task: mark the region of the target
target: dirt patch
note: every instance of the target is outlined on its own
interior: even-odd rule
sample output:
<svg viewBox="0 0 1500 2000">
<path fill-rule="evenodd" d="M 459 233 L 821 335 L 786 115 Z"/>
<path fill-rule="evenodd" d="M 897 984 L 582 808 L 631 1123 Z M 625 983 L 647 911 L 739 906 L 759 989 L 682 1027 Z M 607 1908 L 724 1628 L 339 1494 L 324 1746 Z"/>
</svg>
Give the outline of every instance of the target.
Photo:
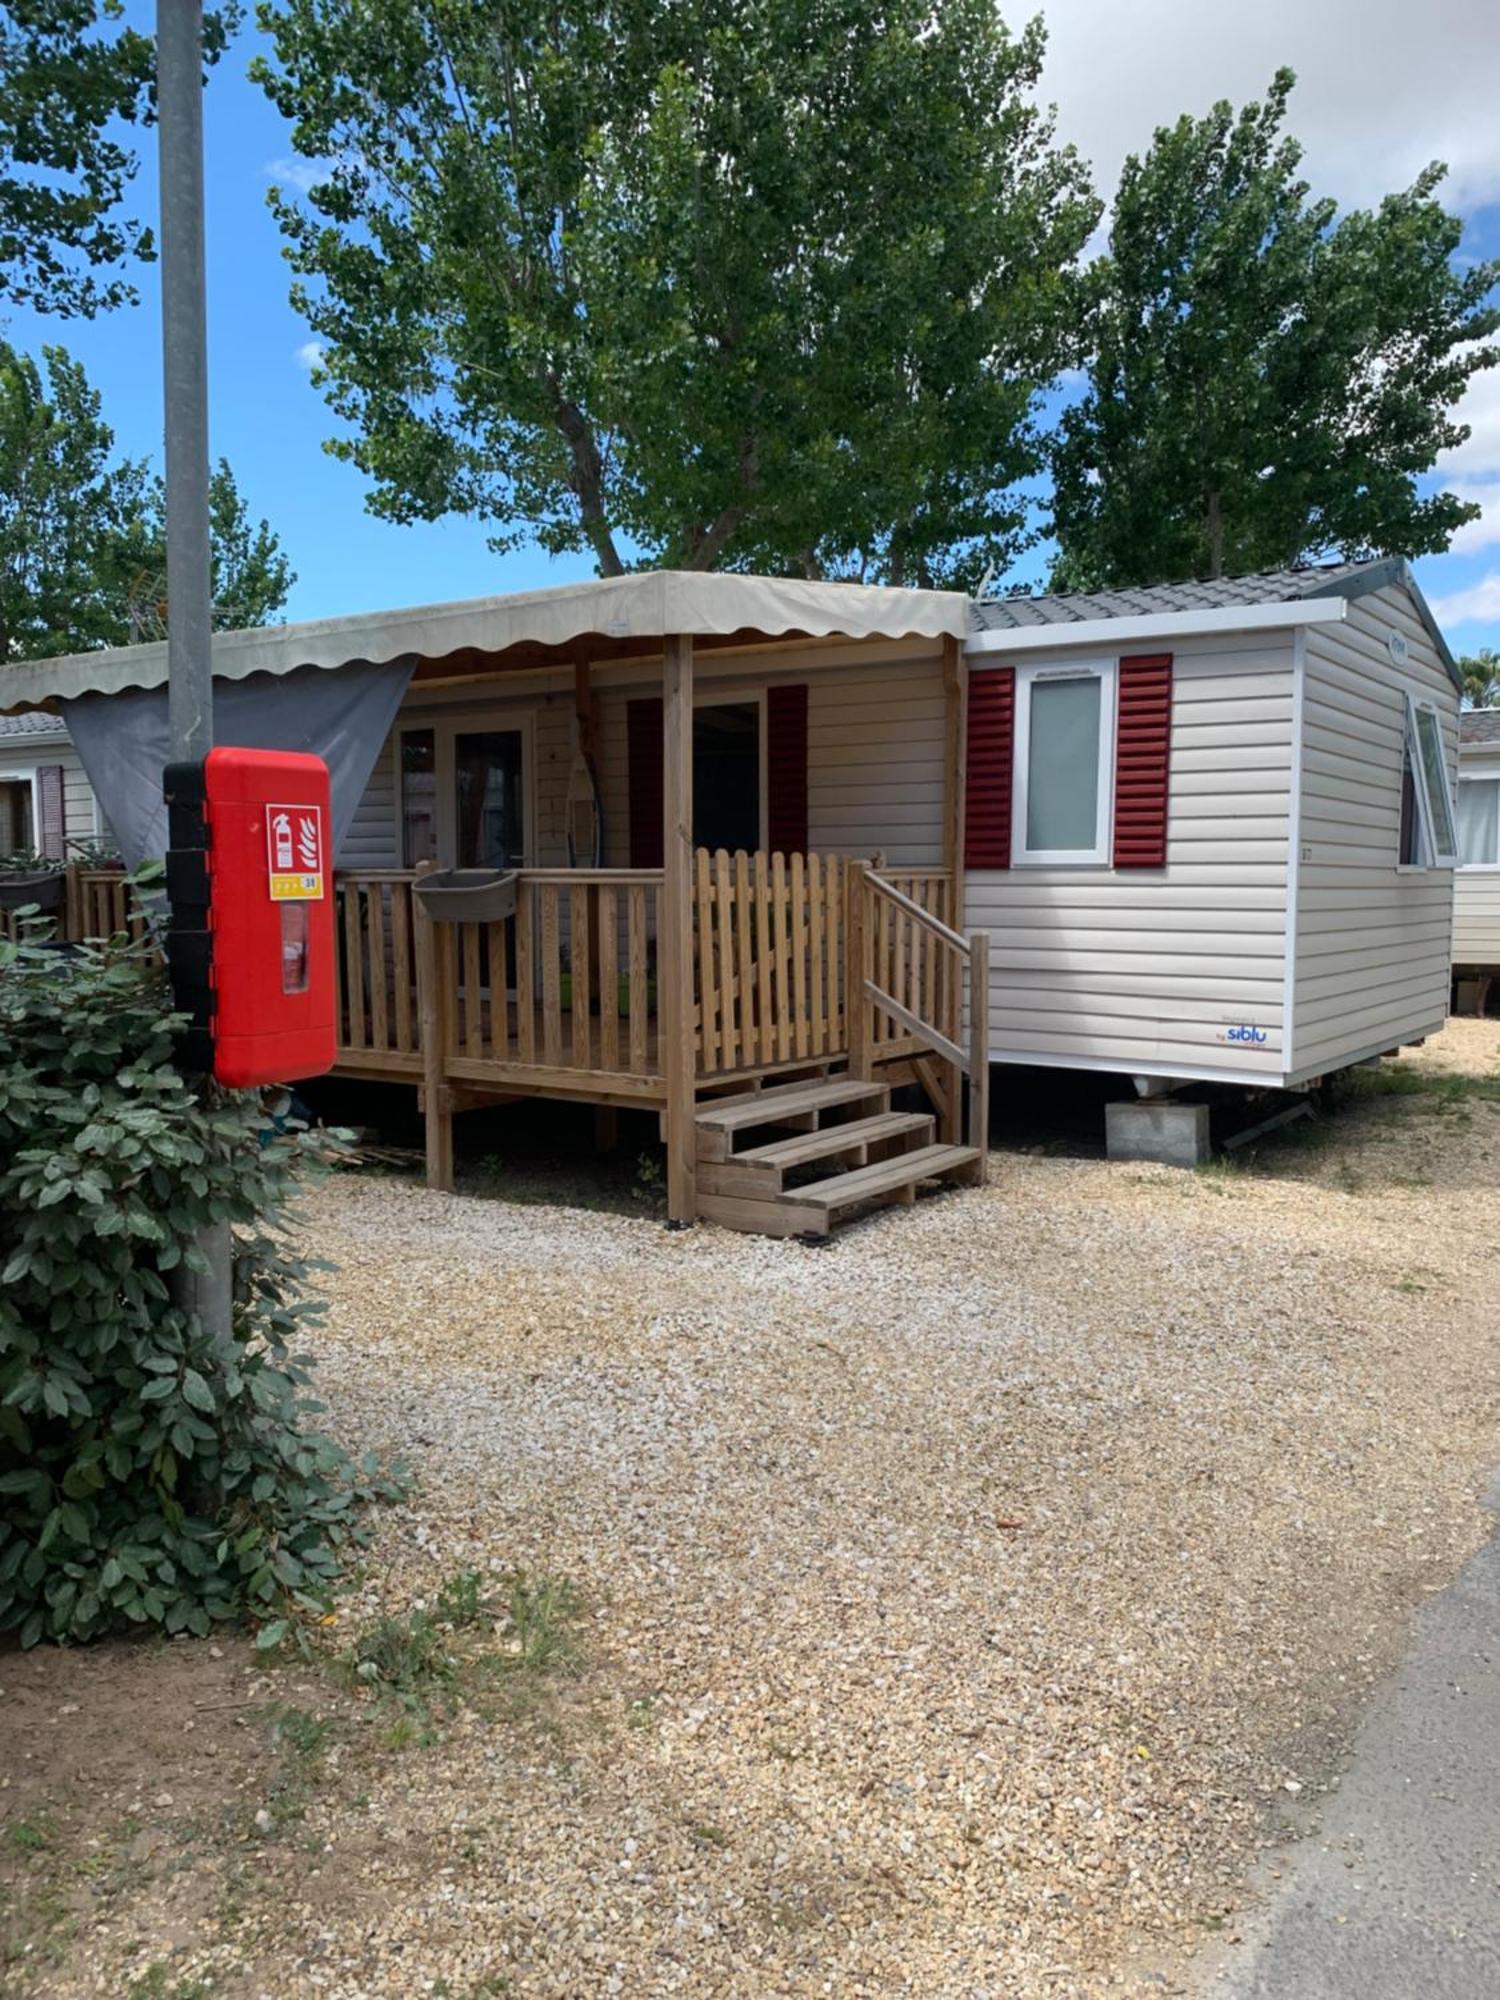
<svg viewBox="0 0 1500 2000">
<path fill-rule="evenodd" d="M 876 1219 L 825 1253 L 560 1206 L 447 1198 L 394 1179 L 337 1182 L 316 1202 L 314 1247 L 340 1261 L 320 1355 L 331 1420 L 348 1442 L 405 1452 L 421 1485 L 389 1515 L 328 1646 L 429 1605 L 459 1570 L 498 1590 L 511 1568 L 568 1578 L 578 1591 L 581 1659 L 569 1674 L 485 1684 L 431 1728 L 404 1726 L 334 1677 L 174 1644 L 159 1655 L 170 1672 L 226 1674 L 261 1720 L 223 1724 L 226 1819 L 163 1861 L 10 1975 L 26 1995 L 121 1994 L 159 1963 L 159 1991 L 372 2000 L 408 1995 L 909 1994 L 927 1996 L 1160 1993 L 1204 1936 L 1235 1924 L 1250 1860 L 1329 1779 L 1365 1692 L 1399 1647 L 1412 1603 L 1448 1581 L 1486 1529 L 1479 1496 L 1499 1449 L 1500 1024 L 1464 1022 L 1327 1117 L 1202 1174 L 999 1151 L 988 1188 Z M 41 1748 L 26 1777 L 28 1813 L 55 1811 L 59 1851 L 88 1851 L 87 1777 Z M 161 1708 L 143 1768 L 198 1769 L 179 1736 L 184 1696 L 142 1677 L 136 1701 Z M 120 1772 L 102 1783 L 113 1812 L 193 1781 Z M 309 1754 L 263 1720 L 278 1701 L 330 1724 Z M 95 1686 L 151 1657 L 101 1650 Z"/>
</svg>

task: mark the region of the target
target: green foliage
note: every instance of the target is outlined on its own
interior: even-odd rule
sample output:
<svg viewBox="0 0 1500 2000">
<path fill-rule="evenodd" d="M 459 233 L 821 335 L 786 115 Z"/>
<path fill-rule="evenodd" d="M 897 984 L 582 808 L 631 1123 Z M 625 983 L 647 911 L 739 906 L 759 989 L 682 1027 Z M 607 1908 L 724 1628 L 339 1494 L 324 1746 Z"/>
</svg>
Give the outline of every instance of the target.
<svg viewBox="0 0 1500 2000">
<path fill-rule="evenodd" d="M 1455 265 L 1462 225 L 1435 198 L 1445 169 L 1433 164 L 1404 192 L 1337 220 L 1333 201 L 1313 199 L 1299 174 L 1300 146 L 1280 133 L 1294 76 L 1280 70 L 1265 100 L 1235 113 L 1228 103 L 1158 131 L 1147 154 L 1127 160 L 1114 206 L 1109 252 L 1094 269 L 1087 393 L 1063 418 L 1054 456 L 1057 586 L 1088 589 L 1264 569 L 1335 551 L 1346 557 L 1437 552 L 1478 509 L 1449 493 L 1419 494 L 1417 479 L 1469 432 L 1450 415 L 1471 376 L 1500 359 L 1489 339 L 1500 319 L 1492 300 L 1500 264 Z"/>
<path fill-rule="evenodd" d="M 307 1363 L 290 1349 L 318 1307 L 303 1293 L 308 1270 L 288 1236 L 289 1202 L 313 1155 L 299 1130 L 274 1129 L 256 1093 L 200 1095 L 172 1067 L 173 1018 L 146 947 L 83 946 L 66 958 L 31 940 L 0 946 L 0 1630 L 15 1630 L 26 1647 L 43 1638 L 81 1640 L 126 1625 L 205 1635 L 214 1621 L 252 1617 L 273 1641 L 301 1614 L 326 1608 L 343 1551 L 361 1538 L 360 1502 L 393 1489 L 369 1461 L 358 1467 L 306 1421 L 320 1406 L 309 1399 Z M 234 1342 L 226 1355 L 173 1297 L 174 1274 L 196 1261 L 195 1235 L 225 1220 L 234 1227 Z"/>
<path fill-rule="evenodd" d="M 497 549 L 531 537 L 549 552 L 588 551 L 606 575 L 634 561 L 932 583 L 1007 559 L 1026 538 L 1018 483 L 1039 468 L 1035 396 L 1071 351 L 1073 264 L 1098 215 L 1082 169 L 1032 99 L 1044 51 L 1039 24 L 1011 37 L 990 0 L 785 0 L 770 9 L 751 0 L 486 0 L 263 0 L 258 16 L 275 49 L 253 69 L 321 176 L 303 201 L 272 191 L 304 311 L 324 353 L 317 377 L 347 430 L 329 448 L 369 474 L 375 511 L 398 522 L 464 512 L 498 524 Z"/>
<path fill-rule="evenodd" d="M 1463 682 L 1463 702 L 1466 707 L 1480 709 L 1493 706 L 1500 701 L 1500 652 L 1490 647 L 1482 647 L 1474 654 L 1461 656 L 1457 663 Z"/>
<path fill-rule="evenodd" d="M 0 658 L 39 658 L 162 636 L 165 629 L 165 499 L 163 485 L 144 462 L 113 459 L 114 435 L 81 366 L 57 346 L 43 349 L 46 383 L 34 359 L 0 341 Z M 219 461 L 210 488 L 215 623 L 222 629 L 264 623 L 282 607 L 295 577 L 267 522 L 252 523 L 227 462 Z"/>
<path fill-rule="evenodd" d="M 155 49 L 152 38 L 123 22 L 121 0 L 7 0 L 0 7 L 0 298 L 63 315 L 90 315 L 136 297 L 121 268 L 155 254 L 149 229 L 117 213 L 139 163 L 120 135 L 119 125 L 150 122 L 154 92 Z M 206 60 L 215 61 L 238 18 L 237 7 L 207 16 L 204 34 Z M 95 271 L 116 272 L 100 283 Z"/>
</svg>

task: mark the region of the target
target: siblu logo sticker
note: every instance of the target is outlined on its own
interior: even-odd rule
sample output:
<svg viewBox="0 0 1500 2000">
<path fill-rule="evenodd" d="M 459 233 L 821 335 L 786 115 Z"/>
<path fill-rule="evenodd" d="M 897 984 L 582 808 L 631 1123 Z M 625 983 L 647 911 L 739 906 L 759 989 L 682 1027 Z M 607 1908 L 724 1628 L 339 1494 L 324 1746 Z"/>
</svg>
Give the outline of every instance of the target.
<svg viewBox="0 0 1500 2000">
<path fill-rule="evenodd" d="M 1227 1043 L 1253 1045 L 1263 1045 L 1269 1040 L 1266 1032 L 1251 1024 L 1241 1024 L 1230 1027 L 1220 1035 L 1219 1039 Z"/>
</svg>

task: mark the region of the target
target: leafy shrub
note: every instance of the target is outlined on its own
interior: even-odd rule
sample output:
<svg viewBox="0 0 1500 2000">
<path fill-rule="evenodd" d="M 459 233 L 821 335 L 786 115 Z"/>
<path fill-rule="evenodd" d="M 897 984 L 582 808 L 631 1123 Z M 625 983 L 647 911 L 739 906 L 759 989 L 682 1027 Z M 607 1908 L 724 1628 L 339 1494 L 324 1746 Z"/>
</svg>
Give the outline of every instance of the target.
<svg viewBox="0 0 1500 2000">
<path fill-rule="evenodd" d="M 299 1612 L 325 1610 L 342 1551 L 360 1536 L 360 1503 L 393 1487 L 368 1460 L 357 1468 L 333 1441 L 309 1428 L 308 1365 L 290 1347 L 317 1306 L 303 1294 L 307 1269 L 287 1235 L 290 1200 L 314 1156 L 304 1131 L 273 1122 L 258 1093 L 200 1093 L 175 1070 L 165 982 L 149 948 L 117 942 L 57 950 L 32 929 L 21 943 L 0 943 L 0 1630 L 17 1629 L 26 1647 L 43 1638 L 82 1640 L 124 1624 L 206 1635 L 213 1621 L 252 1616 L 272 1643 Z M 195 1235 L 226 1220 L 234 1231 L 234 1340 L 227 1355 L 172 1294 L 173 1274 L 196 1261 Z"/>
</svg>

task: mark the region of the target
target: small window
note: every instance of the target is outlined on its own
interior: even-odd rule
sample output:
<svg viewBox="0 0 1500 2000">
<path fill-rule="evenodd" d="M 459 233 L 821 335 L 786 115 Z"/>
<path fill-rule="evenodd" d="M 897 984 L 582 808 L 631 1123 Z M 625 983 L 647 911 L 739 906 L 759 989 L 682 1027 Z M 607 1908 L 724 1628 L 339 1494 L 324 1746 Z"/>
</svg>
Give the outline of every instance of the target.
<svg viewBox="0 0 1500 2000">
<path fill-rule="evenodd" d="M 409 869 L 437 860 L 437 801 L 435 732 L 430 728 L 405 730 L 399 737 L 403 866 Z"/>
<path fill-rule="evenodd" d="M 1435 706 L 1408 698 L 1404 765 L 1400 856 L 1401 866 L 1452 867 L 1457 860 L 1457 844 L 1452 800 L 1449 788 L 1440 720 Z"/>
<path fill-rule="evenodd" d="M 753 852 L 761 846 L 761 713 L 759 701 L 701 706 L 695 709 L 693 739 L 693 845 L 716 850 Z"/>
<path fill-rule="evenodd" d="M 1017 678 L 1017 733 L 1014 843 L 1015 857 L 1020 863 L 1105 864 L 1109 857 L 1109 806 L 1114 726 L 1115 676 L 1113 668 L 1020 669 Z"/>
<path fill-rule="evenodd" d="M 1500 776 L 1479 778 L 1461 778 L 1458 789 L 1457 823 L 1458 857 L 1460 867 L 1500 867 Z"/>
</svg>

